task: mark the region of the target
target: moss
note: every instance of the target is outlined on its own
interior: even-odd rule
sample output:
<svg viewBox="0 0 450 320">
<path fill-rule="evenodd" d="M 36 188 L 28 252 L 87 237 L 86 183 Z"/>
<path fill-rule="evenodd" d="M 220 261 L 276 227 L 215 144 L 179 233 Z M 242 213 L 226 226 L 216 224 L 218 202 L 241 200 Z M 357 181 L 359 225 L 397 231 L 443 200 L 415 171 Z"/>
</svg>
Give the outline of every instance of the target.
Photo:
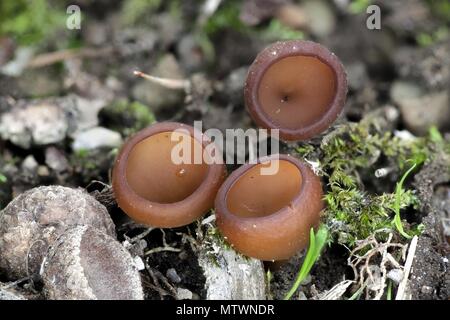
<svg viewBox="0 0 450 320">
<path fill-rule="evenodd" d="M 130 102 L 125 99 L 121 100 L 117 100 L 102 110 L 100 116 L 108 127 L 115 131 L 120 132 L 124 137 L 129 136 L 142 129 L 152 124 L 156 121 L 154 114 L 149 107 L 139 102 Z"/>
<path fill-rule="evenodd" d="M 416 40 L 419 45 L 423 47 L 427 47 L 432 45 L 441 41 L 445 41 L 445 39 L 447 39 L 449 35 L 449 31 L 448 27 L 443 26 L 430 33 L 422 32 L 417 35 L 416 36 Z"/>
<path fill-rule="evenodd" d="M 122 22 L 126 25 L 135 25 L 144 22 L 147 15 L 154 13 L 162 4 L 162 0 L 129 0 L 123 2 L 121 17 Z"/>
<path fill-rule="evenodd" d="M 372 1 L 370 0 L 352 0 L 349 6 L 349 9 L 350 13 L 355 14 L 359 14 L 365 12 L 368 6 L 371 5 Z"/>
<path fill-rule="evenodd" d="M 229 29 L 242 32 L 249 30 L 242 22 L 239 17 L 240 13 L 240 1 L 230 0 L 223 3 L 217 10 L 208 20 L 205 24 L 203 31 L 208 35 L 212 35 L 225 29 L 229 30 Z"/>
<path fill-rule="evenodd" d="M 262 29 L 261 33 L 263 38 L 269 41 L 290 40 L 304 39 L 305 37 L 304 33 L 300 31 L 291 28 L 287 26 L 282 24 L 278 19 L 272 19 L 266 27 Z"/>
<path fill-rule="evenodd" d="M 410 208 L 418 209 L 419 201 L 414 190 L 405 190 L 395 193 L 395 183 L 406 170 L 410 168 L 412 163 L 422 164 L 426 159 L 432 159 L 439 135 L 435 131 L 427 137 L 406 140 L 395 136 L 390 132 L 382 132 L 372 118 L 369 117 L 359 123 L 350 123 L 339 127 L 325 137 L 317 150 L 312 144 L 303 144 L 296 149 L 299 154 L 309 159 L 321 159 L 313 161 L 319 164 L 319 172 L 326 182 L 325 201 L 327 205 L 324 214 L 324 221 L 328 226 L 333 239 L 347 246 L 352 247 L 358 239 L 363 239 L 376 232 L 382 237 L 396 229 L 393 222 L 395 210 L 396 195 L 399 199 L 400 209 Z M 388 179 L 378 182 L 381 186 L 375 186 L 363 181 L 362 177 L 374 175 L 374 168 L 388 167 L 390 171 Z M 408 234 L 420 232 L 421 225 L 405 227 Z"/>
<path fill-rule="evenodd" d="M 31 1 L 23 0 L 18 0 L 14 1 L 0 1 L 0 36 L 7 35 L 14 37 L 20 44 L 28 45 L 36 43 L 40 41 L 50 34 L 57 30 L 65 27 L 65 23 L 67 16 L 64 8 L 45 0 L 35 0 Z"/>
<path fill-rule="evenodd" d="M 450 2 L 447 0 L 427 0 L 426 2 L 429 6 L 434 14 L 444 20 L 445 22 L 450 23 Z"/>
</svg>

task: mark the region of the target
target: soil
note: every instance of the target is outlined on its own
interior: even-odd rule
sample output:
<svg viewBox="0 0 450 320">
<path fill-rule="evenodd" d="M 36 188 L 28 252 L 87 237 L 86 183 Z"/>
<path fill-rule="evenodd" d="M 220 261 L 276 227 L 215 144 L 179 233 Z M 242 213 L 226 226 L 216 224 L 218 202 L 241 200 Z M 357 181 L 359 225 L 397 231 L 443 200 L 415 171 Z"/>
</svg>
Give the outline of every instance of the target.
<svg viewBox="0 0 450 320">
<path fill-rule="evenodd" d="M 49 67 L 23 70 L 21 75 L 14 77 L 0 72 L 0 117 L 16 107 L 49 98 L 65 99 L 71 93 L 90 101 L 99 101 L 103 106 L 96 125 L 119 132 L 123 139 L 152 121 L 142 121 L 140 112 L 114 113 L 111 108 L 118 102 L 129 104 L 139 101 L 157 121 L 177 121 L 191 124 L 195 120 L 203 120 L 203 128 L 256 128 L 245 110 L 242 93 L 247 69 L 256 55 L 264 46 L 285 36 L 280 30 L 266 32 L 275 18 L 266 12 L 257 26 L 250 26 L 238 21 L 244 10 L 239 1 L 230 1 L 237 11 L 229 10 L 235 15 L 226 22 L 223 13 L 220 21 L 201 26 L 193 23 L 201 14 L 201 8 L 195 0 L 183 1 L 179 9 L 180 21 L 170 15 L 172 6 L 167 3 L 153 11 L 149 10 L 140 20 L 124 26 L 119 23 L 125 1 L 118 1 L 112 6 L 79 1 L 86 18 L 82 28 L 72 40 L 97 49 L 113 46 L 113 50 L 99 57 L 64 59 Z M 419 136 L 422 123 L 413 122 L 402 114 L 399 104 L 392 97 L 392 86 L 398 82 L 414 82 L 426 93 L 441 92 L 450 89 L 450 66 L 447 62 L 450 55 L 450 20 L 437 15 L 428 5 L 428 1 L 412 0 L 408 9 L 422 14 L 401 14 L 405 7 L 402 1 L 374 1 L 381 6 L 383 23 L 381 30 L 369 30 L 365 27 L 366 13 L 354 13 L 330 3 L 325 6 L 336 21 L 334 28 L 327 34 L 314 34 L 310 25 L 302 29 L 304 37 L 326 45 L 343 60 L 349 78 L 349 91 L 345 110 L 336 123 L 358 122 L 372 110 L 392 105 L 400 115 L 400 120 L 389 123 L 390 131 L 397 132 L 407 130 Z M 111 170 L 118 147 L 106 146 L 85 152 L 76 151 L 71 147 L 75 136 L 68 134 L 58 141 L 20 146 L 0 136 L 0 210 L 16 196 L 33 187 L 54 184 L 84 188 L 106 206 L 116 225 L 119 240 L 123 242 L 140 235 L 148 229 L 130 221 L 116 205 L 109 186 Z M 450 189 L 449 154 L 443 151 L 437 159 L 423 167 L 412 186 L 421 200 L 420 208 L 412 210 L 407 222 L 424 223 L 425 231 L 419 238 L 410 284 L 411 296 L 416 299 L 449 299 L 449 233 L 442 225 L 450 216 Z M 163 230 L 155 229 L 129 248 L 131 253 L 141 257 L 147 268 L 141 271 L 146 299 L 176 299 L 178 288 L 189 289 L 193 299 L 205 299 L 205 278 L 197 260 L 196 223 L 183 228 Z M 341 281 L 352 277 L 351 268 L 347 265 L 348 249 L 333 243 L 324 252 L 312 270 L 310 278 L 300 289 L 307 298 L 328 290 Z M 137 86 L 143 82 L 132 74 L 133 70 L 152 71 L 168 55 L 175 61 L 177 72 L 172 67 L 162 68 L 166 77 L 183 77 L 197 84 L 189 95 L 181 91 L 167 99 L 168 93 L 152 86 L 144 87 L 150 98 L 138 93 Z M 282 299 L 291 286 L 303 260 L 303 253 L 275 268 L 269 298 Z M 376 180 L 371 169 L 361 175 L 368 192 L 385 192 L 394 190 L 396 179 Z M 36 55 L 58 50 L 58 44 L 67 42 L 67 31 L 55 36 L 47 35 L 36 47 Z M 450 140 L 450 124 L 439 121 L 439 114 L 430 122 L 437 125 L 445 141 Z M 446 29 L 448 34 L 425 45 L 418 40 L 420 35 L 436 34 L 438 29 Z M 41 285 L 22 281 L 17 288 L 26 292 L 40 293 Z M 294 153 L 298 143 L 281 144 L 281 152 Z M 177 250 L 145 254 L 150 250 L 167 245 Z M 205 41 L 205 30 L 219 24 L 219 31 L 209 35 L 209 40 Z M 51 164 L 48 153 L 55 151 L 57 165 Z M 282 5 L 283 1 L 265 1 L 275 5 Z M 36 165 L 23 161 L 31 156 Z M 151 95 L 159 96 L 160 100 L 152 100 Z M 230 165 L 227 170 L 232 170 L 237 166 Z M 3 48 L 0 40 L 0 58 Z M 314 139 L 320 143 L 322 136 Z"/>
</svg>

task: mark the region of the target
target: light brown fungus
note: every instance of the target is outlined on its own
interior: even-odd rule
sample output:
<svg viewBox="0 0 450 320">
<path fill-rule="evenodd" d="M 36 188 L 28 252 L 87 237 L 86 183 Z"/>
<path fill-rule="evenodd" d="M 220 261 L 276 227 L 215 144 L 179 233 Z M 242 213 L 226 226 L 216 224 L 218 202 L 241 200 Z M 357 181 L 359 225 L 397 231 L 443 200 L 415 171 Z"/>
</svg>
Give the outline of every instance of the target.
<svg viewBox="0 0 450 320">
<path fill-rule="evenodd" d="M 139 132 L 125 143 L 117 158 L 113 171 L 113 188 L 119 207 L 132 218 L 138 222 L 156 227 L 176 227 L 189 224 L 203 215 L 213 206 L 214 199 L 218 189 L 224 179 L 226 171 L 223 163 L 207 161 L 201 155 L 208 156 L 204 151 L 207 145 L 211 143 L 202 133 L 196 132 L 194 128 L 180 123 L 168 122 L 160 122 Z M 185 162 L 179 163 L 172 156 L 177 154 L 174 148 L 183 140 L 187 140 L 190 145 L 191 155 L 184 157 Z M 195 162 L 195 154 L 200 152 L 200 162 Z M 172 134 L 177 130 L 177 136 L 172 139 Z"/>
<path fill-rule="evenodd" d="M 306 164 L 293 157 L 285 155 L 276 155 L 261 159 L 255 164 L 247 164 L 242 166 L 230 175 L 219 190 L 215 202 L 217 221 L 217 225 L 228 242 L 238 251 L 248 256 L 264 260 L 285 260 L 304 248 L 308 245 L 310 228 L 318 226 L 320 218 L 320 213 L 323 207 L 321 183 L 319 179 Z M 278 171 L 272 175 L 266 175 L 262 174 L 261 168 L 271 166 L 278 162 Z"/>
</svg>

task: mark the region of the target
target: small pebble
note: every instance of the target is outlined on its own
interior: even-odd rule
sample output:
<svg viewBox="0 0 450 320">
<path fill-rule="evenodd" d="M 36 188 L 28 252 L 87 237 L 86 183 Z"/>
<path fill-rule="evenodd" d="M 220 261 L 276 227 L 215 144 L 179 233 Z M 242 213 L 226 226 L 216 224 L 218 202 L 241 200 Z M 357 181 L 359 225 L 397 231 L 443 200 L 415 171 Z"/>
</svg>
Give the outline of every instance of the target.
<svg viewBox="0 0 450 320">
<path fill-rule="evenodd" d="M 180 277 L 177 273 L 175 269 L 173 268 L 169 268 L 166 273 L 166 277 L 174 283 L 180 283 L 182 279 Z"/>
</svg>

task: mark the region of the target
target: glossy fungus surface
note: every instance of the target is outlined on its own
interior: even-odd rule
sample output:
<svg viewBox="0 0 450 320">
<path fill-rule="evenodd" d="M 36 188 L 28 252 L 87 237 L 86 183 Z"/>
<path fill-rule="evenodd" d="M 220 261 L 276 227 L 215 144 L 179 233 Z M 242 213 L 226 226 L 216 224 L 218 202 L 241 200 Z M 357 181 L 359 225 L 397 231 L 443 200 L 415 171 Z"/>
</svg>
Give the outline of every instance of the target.
<svg viewBox="0 0 450 320">
<path fill-rule="evenodd" d="M 265 128 L 279 129 L 281 138 L 285 140 L 306 140 L 327 129 L 342 111 L 345 101 L 347 90 L 347 83 L 345 71 L 341 63 L 337 57 L 322 45 L 309 41 L 294 40 L 276 43 L 262 51 L 255 60 L 249 70 L 244 92 L 247 109 L 257 124 Z"/>
<path fill-rule="evenodd" d="M 193 128 L 184 124 L 169 122 L 161 122 L 141 131 L 126 142 L 118 156 L 113 171 L 113 189 L 119 205 L 128 215 L 138 222 L 157 227 L 175 227 L 188 224 L 197 219 L 213 206 L 213 201 L 219 187 L 225 176 L 225 168 L 223 164 L 206 160 L 203 156 L 209 156 L 202 151 L 211 142 Z M 183 142 L 190 147 L 183 150 L 191 153 L 183 163 L 178 163 L 173 157 L 175 148 Z M 198 150 L 200 154 L 200 162 L 194 162 L 194 155 Z M 178 131 L 176 137 L 171 136 L 174 131 Z"/>
<path fill-rule="evenodd" d="M 293 157 L 285 155 L 278 155 L 260 159 L 257 164 L 247 164 L 234 171 L 227 179 L 218 192 L 215 203 L 218 226 L 227 240 L 238 251 L 246 255 L 263 260 L 282 260 L 287 259 L 308 245 L 310 228 L 318 225 L 323 204 L 322 199 L 322 187 L 319 179 L 306 164 Z M 263 175 L 261 169 L 276 165 L 278 163 L 278 169 L 274 175 Z"/>
</svg>

